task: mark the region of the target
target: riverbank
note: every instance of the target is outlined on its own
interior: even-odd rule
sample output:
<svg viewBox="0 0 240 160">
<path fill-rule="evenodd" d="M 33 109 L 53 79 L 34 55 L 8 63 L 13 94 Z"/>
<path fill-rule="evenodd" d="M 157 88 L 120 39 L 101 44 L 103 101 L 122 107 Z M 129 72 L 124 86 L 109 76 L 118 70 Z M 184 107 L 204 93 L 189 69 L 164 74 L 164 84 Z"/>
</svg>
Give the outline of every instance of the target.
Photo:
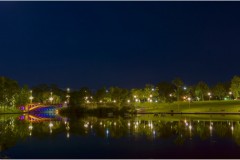
<svg viewBox="0 0 240 160">
<path fill-rule="evenodd" d="M 190 102 L 185 102 L 163 103 L 136 103 L 126 106 L 122 107 L 116 106 L 99 106 L 95 108 L 87 107 L 89 106 L 80 107 L 82 106 L 76 106 L 62 109 L 59 111 L 63 114 L 84 114 L 84 113 L 101 115 L 118 114 L 122 114 L 122 115 L 127 113 L 132 114 L 163 114 L 161 113 L 170 114 L 240 114 L 240 101 L 236 100 L 235 100 L 227 101 L 212 101 L 196 102 L 198 101 Z M 11 108 L 7 107 L 4 109 L 5 108 L 0 108 L 0 114 L 11 114 L 16 113 L 18 114 L 23 112 L 16 108 L 11 107 Z"/>
<path fill-rule="evenodd" d="M 184 102 L 164 103 L 142 103 L 136 104 L 135 109 L 136 107 L 137 113 L 160 113 L 164 112 L 171 113 L 216 113 L 240 113 L 240 101 L 230 100 L 232 101 L 209 101 L 199 102 L 195 101 L 188 103 L 190 102 Z"/>
<path fill-rule="evenodd" d="M 125 113 L 134 114 L 156 114 L 154 115 L 163 114 L 240 114 L 240 101 L 230 100 L 232 101 L 212 101 L 196 102 L 198 101 L 190 102 L 185 102 L 163 103 L 135 103 L 130 106 L 120 107 L 114 107 L 116 106 L 110 107 L 105 107 L 101 106 L 93 109 L 86 107 L 77 107 L 64 109 L 60 111 L 63 114 L 83 114 L 81 113 L 96 114 L 104 115 L 111 114 L 127 114 Z"/>
</svg>

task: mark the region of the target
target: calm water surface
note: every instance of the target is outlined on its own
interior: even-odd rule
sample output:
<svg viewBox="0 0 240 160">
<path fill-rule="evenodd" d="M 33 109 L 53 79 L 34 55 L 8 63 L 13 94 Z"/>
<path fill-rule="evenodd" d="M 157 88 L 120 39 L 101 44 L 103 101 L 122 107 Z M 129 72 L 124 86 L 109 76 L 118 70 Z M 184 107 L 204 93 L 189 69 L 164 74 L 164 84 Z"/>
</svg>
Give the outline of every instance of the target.
<svg viewBox="0 0 240 160">
<path fill-rule="evenodd" d="M 213 117 L 208 115 L 204 117 L 187 117 L 183 115 L 175 116 L 168 115 L 156 117 L 149 115 L 130 117 L 105 117 L 103 118 L 86 116 L 78 117 L 62 117 L 50 114 L 40 114 L 36 115 L 0 115 L 0 142 L 1 158 L 86 158 L 240 158 L 240 124 L 238 120 L 240 116 Z"/>
</svg>

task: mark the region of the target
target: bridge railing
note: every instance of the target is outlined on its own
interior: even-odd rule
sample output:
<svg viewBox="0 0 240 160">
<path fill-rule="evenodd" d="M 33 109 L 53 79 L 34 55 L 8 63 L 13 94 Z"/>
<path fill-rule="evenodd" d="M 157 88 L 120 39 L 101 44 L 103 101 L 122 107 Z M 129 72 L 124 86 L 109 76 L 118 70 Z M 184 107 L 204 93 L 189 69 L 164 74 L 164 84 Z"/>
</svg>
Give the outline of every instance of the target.
<svg viewBox="0 0 240 160">
<path fill-rule="evenodd" d="M 28 111 L 33 110 L 39 108 L 51 107 L 49 106 L 59 108 L 63 107 L 63 104 L 44 104 L 36 103 L 34 104 L 28 104 L 24 106 L 19 107 L 19 109 L 23 111 Z"/>
</svg>

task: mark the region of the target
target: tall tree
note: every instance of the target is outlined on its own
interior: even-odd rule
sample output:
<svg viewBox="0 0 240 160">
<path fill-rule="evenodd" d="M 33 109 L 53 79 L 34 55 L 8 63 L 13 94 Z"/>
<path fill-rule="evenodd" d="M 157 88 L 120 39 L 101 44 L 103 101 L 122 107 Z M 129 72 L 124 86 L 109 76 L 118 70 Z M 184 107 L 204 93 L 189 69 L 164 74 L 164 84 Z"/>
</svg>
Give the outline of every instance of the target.
<svg viewBox="0 0 240 160">
<path fill-rule="evenodd" d="M 30 99 L 29 99 L 31 95 L 29 89 L 27 85 L 24 86 L 24 87 L 20 89 L 16 98 L 16 106 L 19 106 L 28 104 L 30 101 Z"/>
<path fill-rule="evenodd" d="M 18 94 L 19 90 L 19 87 L 17 81 L 4 77 L 0 77 L 0 106 L 3 106 L 5 110 L 6 105 L 7 106 L 9 107 L 11 106 L 15 106 L 16 98 Z"/>
<path fill-rule="evenodd" d="M 234 98 L 238 98 L 240 93 L 240 77 L 238 76 L 234 76 L 231 81 L 231 90 L 233 94 Z"/>
<path fill-rule="evenodd" d="M 66 101 L 66 91 L 63 90 L 58 87 L 57 85 L 53 84 L 50 85 L 46 84 L 42 84 L 32 87 L 34 100 L 36 102 L 44 103 L 48 103 L 50 102 L 49 99 L 51 95 L 51 91 L 52 93 L 53 100 L 52 103 L 62 103 L 65 99 Z"/>
<path fill-rule="evenodd" d="M 205 82 L 201 81 L 197 84 L 197 85 L 195 89 L 195 94 L 197 97 L 201 97 L 201 100 L 204 101 L 204 96 L 207 95 L 208 90 L 209 92 L 209 87 L 208 86 Z"/>
<path fill-rule="evenodd" d="M 108 90 L 104 87 L 99 89 L 98 89 L 94 97 L 94 98 L 97 103 L 102 102 L 104 102 L 105 101 L 108 94 Z"/>
<path fill-rule="evenodd" d="M 227 91 L 223 83 L 220 83 L 216 84 L 213 88 L 213 94 L 218 97 L 219 100 L 225 99 L 224 98 L 225 95 L 226 97 Z"/>
<path fill-rule="evenodd" d="M 177 101 L 179 101 L 180 94 L 181 90 L 181 86 L 182 87 L 184 83 L 183 82 L 180 78 L 176 78 L 171 82 L 175 85 L 176 89 Z"/>
<path fill-rule="evenodd" d="M 139 89 L 133 88 L 135 89 L 131 89 L 131 95 L 133 96 L 131 96 L 134 102 L 137 102 L 144 101 L 144 93 L 142 92 L 145 92 L 141 89 Z"/>
<path fill-rule="evenodd" d="M 158 91 L 160 100 L 163 102 L 170 102 L 172 101 L 172 97 L 170 96 L 168 96 L 174 92 L 174 85 L 168 82 L 161 82 L 157 84 Z"/>
<path fill-rule="evenodd" d="M 109 91 L 111 99 L 111 102 L 118 103 L 116 104 L 121 104 L 125 102 L 126 102 L 127 99 L 129 94 L 128 95 L 128 90 L 126 89 L 121 88 L 117 87 L 111 87 Z"/>
</svg>

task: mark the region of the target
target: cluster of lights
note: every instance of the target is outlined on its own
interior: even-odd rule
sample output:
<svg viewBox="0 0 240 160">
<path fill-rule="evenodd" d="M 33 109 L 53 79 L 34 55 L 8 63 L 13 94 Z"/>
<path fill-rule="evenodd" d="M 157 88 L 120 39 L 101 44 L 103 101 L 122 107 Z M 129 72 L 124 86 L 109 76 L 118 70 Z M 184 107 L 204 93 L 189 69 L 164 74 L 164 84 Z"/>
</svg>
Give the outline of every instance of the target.
<svg viewBox="0 0 240 160">
<path fill-rule="evenodd" d="M 186 100 L 191 101 L 191 97 L 185 96 L 183 96 L 183 99 Z"/>
<path fill-rule="evenodd" d="M 84 98 L 86 102 L 86 103 L 90 103 L 90 99 L 92 99 L 92 96 L 89 97 L 87 96 L 85 97 Z"/>
<path fill-rule="evenodd" d="M 85 126 L 83 127 L 88 128 L 89 124 L 89 122 L 88 122 L 83 125 Z"/>
</svg>

